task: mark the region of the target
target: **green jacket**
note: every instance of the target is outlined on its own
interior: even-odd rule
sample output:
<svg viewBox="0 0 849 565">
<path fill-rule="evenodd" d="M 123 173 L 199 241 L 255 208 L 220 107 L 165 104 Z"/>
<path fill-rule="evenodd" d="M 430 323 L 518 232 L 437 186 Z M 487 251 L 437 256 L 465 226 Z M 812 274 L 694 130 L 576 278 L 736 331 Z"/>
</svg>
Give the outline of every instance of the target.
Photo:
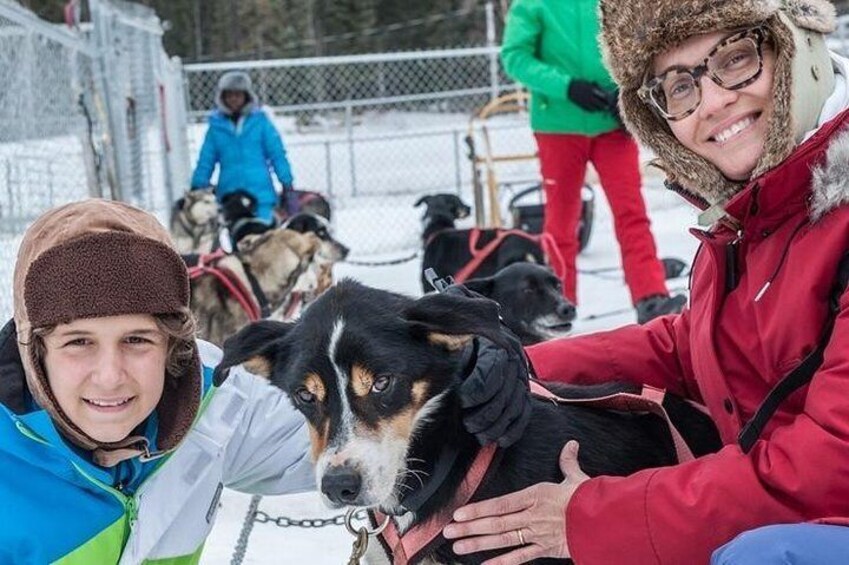
<svg viewBox="0 0 849 565">
<path fill-rule="evenodd" d="M 538 132 L 579 134 L 592 136 L 618 129 L 619 124 L 609 112 L 586 112 L 567 98 L 567 91 L 572 79 L 576 78 L 597 82 L 603 89 L 614 90 L 616 85 L 602 62 L 598 41 L 599 24 L 597 12 L 599 0 L 514 0 L 508 13 L 501 52 L 502 61 L 508 75 L 527 87 L 531 93 L 531 128 Z"/>
</svg>

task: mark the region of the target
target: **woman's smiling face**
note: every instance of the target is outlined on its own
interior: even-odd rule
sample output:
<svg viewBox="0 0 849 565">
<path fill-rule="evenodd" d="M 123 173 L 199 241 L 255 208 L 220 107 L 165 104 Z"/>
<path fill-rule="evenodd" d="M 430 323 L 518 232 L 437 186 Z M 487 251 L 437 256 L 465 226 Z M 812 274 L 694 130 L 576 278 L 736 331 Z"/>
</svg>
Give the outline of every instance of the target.
<svg viewBox="0 0 849 565">
<path fill-rule="evenodd" d="M 671 131 L 682 145 L 714 164 L 728 179 L 740 181 L 748 179 L 763 154 L 769 120 L 773 107 L 773 84 L 775 60 L 775 51 L 768 43 L 763 46 L 763 69 L 759 77 L 752 83 L 738 90 L 728 90 L 718 85 L 706 75 L 700 78 L 701 100 L 695 111 L 683 119 L 668 122 Z M 659 75 L 672 67 L 681 66 L 690 68 L 699 65 L 718 43 L 729 36 L 731 32 L 719 31 L 692 37 L 683 43 L 655 57 L 652 71 L 654 75 Z"/>
</svg>

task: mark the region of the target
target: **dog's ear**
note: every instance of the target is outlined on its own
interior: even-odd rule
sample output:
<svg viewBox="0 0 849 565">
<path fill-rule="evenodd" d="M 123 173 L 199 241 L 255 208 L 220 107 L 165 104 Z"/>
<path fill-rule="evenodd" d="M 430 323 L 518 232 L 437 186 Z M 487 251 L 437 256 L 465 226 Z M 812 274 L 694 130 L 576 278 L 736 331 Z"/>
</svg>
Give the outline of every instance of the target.
<svg viewBox="0 0 849 565">
<path fill-rule="evenodd" d="M 249 233 L 239 238 L 236 245 L 238 252 L 241 253 L 247 254 L 254 250 L 258 245 L 270 236 L 272 230 L 267 230 L 260 233 Z"/>
<path fill-rule="evenodd" d="M 267 378 L 271 376 L 275 358 L 284 348 L 283 339 L 295 324 L 268 320 L 263 320 L 249 324 L 224 341 L 223 347 L 224 353 L 223 358 L 214 371 L 213 381 L 216 386 L 220 386 L 226 379 L 230 368 L 243 363 L 249 372 Z"/>
<path fill-rule="evenodd" d="M 426 195 L 418 199 L 414 205 L 412 206 L 417 207 L 418 207 L 422 205 L 423 204 L 427 204 L 432 196 Z"/>
<path fill-rule="evenodd" d="M 487 277 L 485 278 L 473 279 L 465 281 L 463 284 L 466 288 L 476 293 L 486 297 L 491 297 L 494 290 L 495 281 L 495 277 Z"/>
<path fill-rule="evenodd" d="M 405 309 L 403 316 L 409 323 L 412 334 L 449 350 L 457 350 L 463 348 L 477 335 L 486 337 L 496 343 L 506 346 L 500 330 L 499 308 L 497 303 L 487 298 L 433 293 L 424 296 Z"/>
<path fill-rule="evenodd" d="M 185 207 L 186 197 L 184 196 L 176 200 L 174 204 L 174 209 L 178 210 L 182 210 Z"/>
</svg>

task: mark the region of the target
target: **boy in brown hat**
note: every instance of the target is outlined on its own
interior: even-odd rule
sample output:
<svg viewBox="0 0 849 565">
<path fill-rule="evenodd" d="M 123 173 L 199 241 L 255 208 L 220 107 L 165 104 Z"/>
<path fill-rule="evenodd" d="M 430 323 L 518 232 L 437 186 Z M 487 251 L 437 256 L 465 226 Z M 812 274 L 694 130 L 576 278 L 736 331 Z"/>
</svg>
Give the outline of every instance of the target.
<svg viewBox="0 0 849 565">
<path fill-rule="evenodd" d="M 605 333 L 544 343 L 528 350 L 538 374 L 542 379 L 587 383 L 622 379 L 671 390 L 706 406 L 726 446 L 719 452 L 678 466 L 644 471 L 628 477 L 586 477 L 579 468 L 576 444 L 567 445 L 562 456 L 563 484 L 541 484 L 520 493 L 459 509 L 447 537 L 478 536 L 455 543 L 455 550 L 464 553 L 503 547 L 512 550 L 494 564 L 519 563 L 542 557 L 571 557 L 581 565 L 624 563 L 783 563 L 827 565 L 847 562 L 849 501 L 849 296 L 845 291 L 849 270 L 849 131 L 849 61 L 827 51 L 824 35 L 834 29 L 834 6 L 822 0 L 601 0 L 602 40 L 607 62 L 620 89 L 620 106 L 628 129 L 655 152 L 672 188 L 702 210 L 700 220 L 711 228 L 692 232 L 702 243 L 693 267 L 690 308 L 681 313 Z"/>
</svg>

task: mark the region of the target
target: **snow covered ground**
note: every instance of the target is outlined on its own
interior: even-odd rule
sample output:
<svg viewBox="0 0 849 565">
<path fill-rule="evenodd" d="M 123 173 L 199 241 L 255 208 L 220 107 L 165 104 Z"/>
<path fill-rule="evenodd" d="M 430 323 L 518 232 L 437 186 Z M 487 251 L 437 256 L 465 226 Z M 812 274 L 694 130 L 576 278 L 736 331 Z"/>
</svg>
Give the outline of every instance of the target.
<svg viewBox="0 0 849 565">
<path fill-rule="evenodd" d="M 331 526 L 315 529 L 292 527 L 282 528 L 270 522 L 254 524 L 243 563 L 250 564 L 308 563 L 316 565 L 336 565 L 347 562 L 353 538 L 340 526 Z M 584 333 L 634 322 L 634 316 L 620 271 L 614 269 L 597 275 L 581 274 L 579 278 L 579 318 L 575 333 Z M 676 256 L 691 261 L 697 243 L 686 231 L 697 222 L 695 212 L 676 196 L 651 183 L 646 195 L 653 227 L 661 256 Z M 250 496 L 225 490 L 215 527 L 207 542 L 201 563 L 205 565 L 222 565 L 231 561 L 250 501 Z M 384 267 L 363 267 L 341 263 L 336 272 L 339 277 L 351 277 L 369 285 L 415 296 L 419 295 L 419 261 L 412 261 L 404 264 Z M 613 234 L 609 210 L 602 195 L 598 193 L 596 222 L 590 246 L 579 259 L 579 268 L 586 270 L 619 266 L 618 249 Z M 285 516 L 295 519 L 332 517 L 340 513 L 325 508 L 315 493 L 263 498 L 258 508 L 273 518 Z M 418 222 L 418 213 L 405 206 L 395 211 L 405 222 Z M 670 291 L 685 291 L 687 284 L 686 277 L 669 281 Z M 386 253 L 383 258 L 400 257 L 398 253 Z M 343 213 L 338 220 L 341 225 L 346 223 Z"/>
</svg>

